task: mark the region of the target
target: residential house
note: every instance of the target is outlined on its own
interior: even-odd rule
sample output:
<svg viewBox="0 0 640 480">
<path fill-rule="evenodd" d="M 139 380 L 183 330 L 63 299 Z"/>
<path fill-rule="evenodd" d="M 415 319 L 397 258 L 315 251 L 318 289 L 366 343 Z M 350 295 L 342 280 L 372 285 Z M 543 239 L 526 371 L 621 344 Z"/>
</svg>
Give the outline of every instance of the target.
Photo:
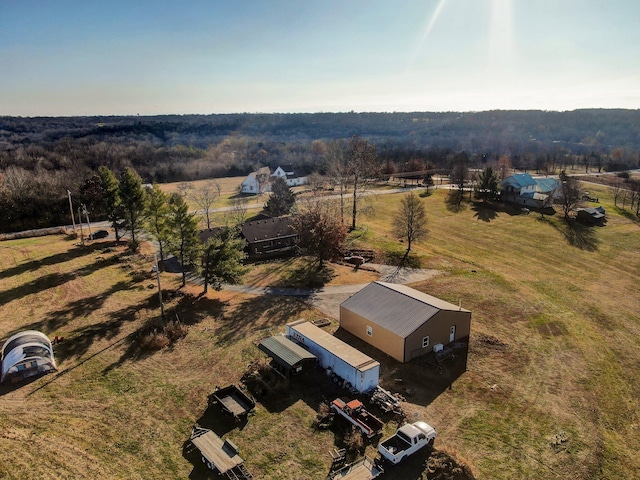
<svg viewBox="0 0 640 480">
<path fill-rule="evenodd" d="M 254 259 L 275 257 L 295 253 L 300 240 L 299 235 L 293 228 L 293 218 L 289 216 L 283 217 L 258 217 L 258 219 L 246 222 L 242 226 L 241 233 L 247 244 L 247 252 L 250 258 Z"/>
<path fill-rule="evenodd" d="M 522 174 L 515 174 L 506 178 L 501 182 L 502 190 L 502 197 L 505 202 L 512 203 L 522 207 L 541 208 L 550 207 L 553 203 L 554 195 L 558 188 L 559 184 L 555 178 L 548 177 L 542 178 L 534 178 L 527 172 Z"/>
<path fill-rule="evenodd" d="M 285 179 L 287 185 L 291 187 L 296 186 L 303 185 L 308 183 L 308 177 L 301 175 L 297 172 L 294 169 L 291 165 L 287 165 L 283 166 L 278 166 L 271 175 L 272 179 L 278 177 Z"/>
<path fill-rule="evenodd" d="M 376 281 L 368 285 L 340 305 L 340 326 L 347 331 L 401 362 L 407 362 L 414 358 L 433 351 L 438 351 L 451 342 L 468 341 L 471 323 L 471 312 L 458 306 L 406 286 Z"/>
<path fill-rule="evenodd" d="M 251 172 L 241 184 L 241 193 L 246 194 L 253 194 L 255 195 L 270 191 L 270 171 L 269 167 L 262 167 L 255 172 Z"/>
</svg>

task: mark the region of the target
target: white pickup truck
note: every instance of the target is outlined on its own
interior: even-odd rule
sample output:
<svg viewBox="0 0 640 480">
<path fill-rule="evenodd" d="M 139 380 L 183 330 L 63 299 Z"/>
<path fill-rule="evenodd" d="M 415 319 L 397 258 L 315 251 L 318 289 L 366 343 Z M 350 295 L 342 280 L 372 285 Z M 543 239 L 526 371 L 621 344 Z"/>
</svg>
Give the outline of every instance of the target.
<svg viewBox="0 0 640 480">
<path fill-rule="evenodd" d="M 397 464 L 420 449 L 427 445 L 432 445 L 436 435 L 435 429 L 423 421 L 419 421 L 412 424 L 405 424 L 397 430 L 396 434 L 380 443 L 378 449 L 383 459 L 389 462 L 393 465 Z"/>
</svg>

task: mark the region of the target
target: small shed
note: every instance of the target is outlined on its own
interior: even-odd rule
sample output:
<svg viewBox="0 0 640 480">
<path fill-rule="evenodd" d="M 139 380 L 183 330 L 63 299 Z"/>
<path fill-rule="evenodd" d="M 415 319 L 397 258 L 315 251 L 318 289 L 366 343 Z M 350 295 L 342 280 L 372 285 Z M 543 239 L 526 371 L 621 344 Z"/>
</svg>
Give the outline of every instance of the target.
<svg viewBox="0 0 640 480">
<path fill-rule="evenodd" d="M 52 344 L 46 335 L 40 332 L 32 330 L 28 330 L 16 334 L 10 337 L 4 344 L 2 350 L 2 366 L 1 370 L 0 383 L 3 383 L 9 380 L 13 382 L 17 381 L 41 374 L 52 372 L 57 370 L 55 362 Z"/>
<path fill-rule="evenodd" d="M 401 362 L 405 362 L 434 350 L 438 350 L 448 343 L 468 339 L 470 334 L 471 312 L 458 306 L 406 286 L 382 282 L 372 282 L 340 305 L 340 326 L 354 335 Z"/>
<path fill-rule="evenodd" d="M 273 336 L 262 340 L 257 347 L 273 360 L 272 366 L 280 373 L 286 377 L 302 373 L 306 370 L 314 367 L 317 360 L 316 356 L 296 343 L 283 336 Z"/>
</svg>

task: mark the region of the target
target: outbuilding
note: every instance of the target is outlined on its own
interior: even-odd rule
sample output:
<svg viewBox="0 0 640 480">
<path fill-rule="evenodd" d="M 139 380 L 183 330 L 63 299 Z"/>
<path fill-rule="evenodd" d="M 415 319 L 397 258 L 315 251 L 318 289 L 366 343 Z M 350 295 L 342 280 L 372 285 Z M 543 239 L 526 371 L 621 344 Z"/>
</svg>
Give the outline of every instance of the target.
<svg viewBox="0 0 640 480">
<path fill-rule="evenodd" d="M 296 343 L 284 336 L 272 336 L 261 341 L 258 345 L 259 349 L 272 359 L 272 366 L 281 374 L 286 377 L 303 373 L 305 371 L 314 367 L 317 361 L 316 356 Z"/>
<path fill-rule="evenodd" d="M 2 365 L 1 370 L 0 383 L 7 381 L 17 381 L 41 374 L 48 373 L 57 370 L 54 357 L 52 344 L 46 335 L 38 331 L 28 330 L 16 334 L 10 337 L 4 344 L 2 350 Z"/>
<path fill-rule="evenodd" d="M 340 305 L 340 326 L 347 331 L 401 362 L 406 362 L 432 351 L 439 351 L 445 345 L 456 341 L 467 340 L 470 334 L 471 312 L 458 306 L 419 291 L 407 286 L 376 281 L 368 285 Z"/>
</svg>

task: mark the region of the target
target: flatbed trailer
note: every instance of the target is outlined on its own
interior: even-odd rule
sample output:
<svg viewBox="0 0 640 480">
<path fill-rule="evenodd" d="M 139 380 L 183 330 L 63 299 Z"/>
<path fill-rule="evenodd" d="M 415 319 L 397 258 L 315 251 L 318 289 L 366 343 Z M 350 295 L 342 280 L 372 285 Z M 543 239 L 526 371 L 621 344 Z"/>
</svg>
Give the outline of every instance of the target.
<svg viewBox="0 0 640 480">
<path fill-rule="evenodd" d="M 225 476 L 230 479 L 252 479 L 252 476 L 244 465 L 244 461 L 239 455 L 238 448 L 229 440 L 223 440 L 211 430 L 199 427 L 193 427 L 189 443 L 199 451 L 203 462 L 210 470 L 216 471 L 221 475 Z"/>
<path fill-rule="evenodd" d="M 255 407 L 255 401 L 251 398 L 235 385 L 231 385 L 226 387 L 216 389 L 209 397 L 209 405 L 217 404 L 221 406 L 222 411 L 236 419 L 239 419 L 248 415 Z"/>
</svg>

